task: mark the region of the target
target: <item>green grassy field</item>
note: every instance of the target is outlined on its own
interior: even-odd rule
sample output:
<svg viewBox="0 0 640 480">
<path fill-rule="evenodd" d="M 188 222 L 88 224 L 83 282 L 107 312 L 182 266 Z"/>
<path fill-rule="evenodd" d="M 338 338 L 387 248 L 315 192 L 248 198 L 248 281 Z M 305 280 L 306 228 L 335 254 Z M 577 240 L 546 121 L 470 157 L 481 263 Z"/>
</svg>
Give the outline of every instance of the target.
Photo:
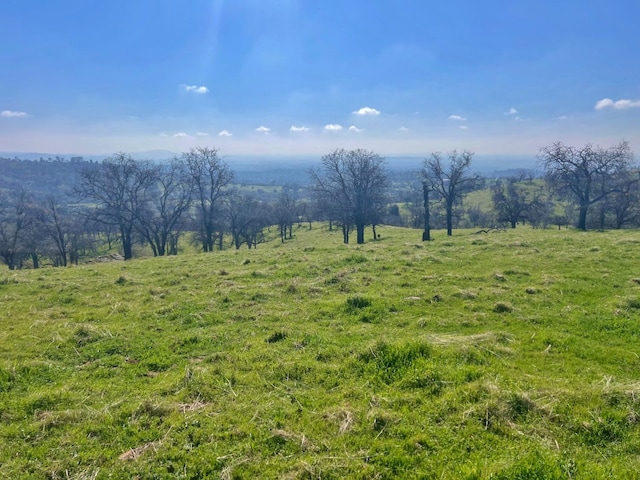
<svg viewBox="0 0 640 480">
<path fill-rule="evenodd" d="M 341 244 L 341 234 L 316 225 L 313 230 L 298 229 L 294 241 L 265 243 L 254 250 L 228 251 L 40 270 L 0 271 L 0 478 L 312 478 L 565 479 L 582 478 L 637 478 L 640 466 L 640 231 L 595 232 L 519 229 L 480 235 L 458 229 L 451 238 L 436 230 L 433 243 L 420 243 L 420 230 L 380 227 L 381 239 L 359 246 Z"/>
</svg>

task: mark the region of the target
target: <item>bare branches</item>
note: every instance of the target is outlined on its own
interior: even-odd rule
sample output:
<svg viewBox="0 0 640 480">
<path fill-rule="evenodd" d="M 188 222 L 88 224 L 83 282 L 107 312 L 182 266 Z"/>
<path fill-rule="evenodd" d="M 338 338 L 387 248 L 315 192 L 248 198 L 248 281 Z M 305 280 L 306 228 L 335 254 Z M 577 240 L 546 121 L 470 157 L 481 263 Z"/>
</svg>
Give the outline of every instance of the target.
<svg viewBox="0 0 640 480">
<path fill-rule="evenodd" d="M 358 149 L 349 151 L 342 149 L 338 149 L 321 158 L 321 167 L 310 171 L 313 192 L 320 207 L 331 220 L 336 220 L 342 224 L 344 242 L 348 244 L 349 236 L 349 231 L 352 225 L 356 227 L 358 244 L 364 243 L 364 229 L 366 225 L 374 225 L 380 216 L 386 200 L 386 191 L 388 183 L 384 169 L 384 159 L 378 155 L 370 151 Z"/>
<path fill-rule="evenodd" d="M 556 142 L 540 150 L 538 157 L 541 165 L 545 171 L 546 178 L 550 186 L 562 196 L 575 199 L 579 207 L 578 229 L 585 230 L 588 211 L 591 205 L 601 201 L 614 192 L 624 192 L 624 183 L 632 177 L 631 172 L 634 168 L 633 161 L 633 155 L 627 141 L 623 141 L 618 144 L 608 148 L 603 148 L 589 144 L 582 147 L 567 146 L 560 142 Z"/>
<path fill-rule="evenodd" d="M 466 151 L 459 153 L 455 150 L 447 154 L 447 159 L 443 159 L 443 154 L 439 152 L 432 153 L 430 158 L 424 160 L 422 173 L 423 185 L 423 190 L 427 196 L 429 191 L 434 191 L 444 200 L 445 204 L 447 227 L 447 235 L 451 237 L 453 225 L 452 219 L 454 206 L 463 196 L 474 188 L 478 181 L 479 177 L 469 173 L 473 153 Z"/>
</svg>

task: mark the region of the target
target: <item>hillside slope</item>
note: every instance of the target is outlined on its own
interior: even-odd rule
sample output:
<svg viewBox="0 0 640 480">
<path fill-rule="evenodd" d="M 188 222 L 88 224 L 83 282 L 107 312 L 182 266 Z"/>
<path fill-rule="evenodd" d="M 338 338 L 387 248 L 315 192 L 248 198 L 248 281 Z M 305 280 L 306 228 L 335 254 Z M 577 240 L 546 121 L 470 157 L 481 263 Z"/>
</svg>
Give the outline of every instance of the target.
<svg viewBox="0 0 640 480">
<path fill-rule="evenodd" d="M 519 229 L 483 235 L 457 230 L 451 239 L 436 231 L 433 243 L 421 243 L 419 230 L 380 228 L 381 239 L 359 246 L 341 244 L 341 235 L 316 224 L 312 230 L 298 229 L 292 242 L 261 244 L 257 250 L 228 251 L 50 269 L 0 273 L 0 476 L 10 478 L 561 478 L 632 477 L 640 468 L 639 394 L 640 276 L 632 259 L 640 257 L 640 232 L 580 233 L 573 231 Z"/>
</svg>

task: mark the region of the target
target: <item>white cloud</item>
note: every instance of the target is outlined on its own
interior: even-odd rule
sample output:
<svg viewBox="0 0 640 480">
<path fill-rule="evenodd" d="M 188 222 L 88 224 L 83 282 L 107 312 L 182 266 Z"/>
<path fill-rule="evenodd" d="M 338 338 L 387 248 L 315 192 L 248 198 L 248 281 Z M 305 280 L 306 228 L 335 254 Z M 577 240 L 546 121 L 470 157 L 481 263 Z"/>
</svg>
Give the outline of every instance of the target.
<svg viewBox="0 0 640 480">
<path fill-rule="evenodd" d="M 636 108 L 640 107 L 640 100 L 621 99 L 616 101 L 608 98 L 603 99 L 598 101 L 595 106 L 595 110 L 600 110 L 608 108 L 612 108 L 617 110 L 621 110 L 631 108 Z"/>
<path fill-rule="evenodd" d="M 262 125 L 255 129 L 255 131 L 261 133 L 265 133 L 265 134 L 270 132 L 272 130 L 269 128 Z"/>
<path fill-rule="evenodd" d="M 178 132 L 173 135 L 173 137 L 187 137 L 188 135 L 184 132 Z"/>
<path fill-rule="evenodd" d="M 351 113 L 355 114 L 353 115 L 366 116 L 376 116 L 380 115 L 380 111 L 374 108 L 368 107 L 364 107 Z"/>
<path fill-rule="evenodd" d="M 196 136 L 205 137 L 205 136 L 209 136 L 209 133 L 205 132 L 196 132 Z"/>
<path fill-rule="evenodd" d="M 218 134 L 219 137 L 230 137 L 234 135 L 226 129 L 221 131 Z"/>
<path fill-rule="evenodd" d="M 324 130 L 327 131 L 339 131 L 343 130 L 343 127 L 341 125 L 335 124 L 328 124 L 324 126 Z"/>
<path fill-rule="evenodd" d="M 508 112 L 505 112 L 505 115 L 514 115 L 518 113 L 517 109 L 511 107 Z"/>
<path fill-rule="evenodd" d="M 311 129 L 309 128 L 304 126 L 298 127 L 293 125 L 290 127 L 290 131 L 293 132 L 307 132 Z"/>
<path fill-rule="evenodd" d="M 461 125 L 460 127 L 459 125 L 459 129 L 466 130 L 468 130 L 469 127 L 465 125 Z"/>
<path fill-rule="evenodd" d="M 463 116 L 453 114 L 448 117 L 449 120 L 461 121 L 465 121 L 468 119 L 465 117 L 461 117 Z"/>
<path fill-rule="evenodd" d="M 349 127 L 349 131 L 354 132 L 362 132 L 365 130 L 357 127 L 353 125 Z"/>
<path fill-rule="evenodd" d="M 197 94 L 205 94 L 209 92 L 208 88 L 206 86 L 188 85 L 183 85 L 184 90 L 188 92 L 196 93 Z"/>
<path fill-rule="evenodd" d="M 19 118 L 26 117 L 29 115 L 25 112 L 5 110 L 1 112 L 0 111 L 0 116 L 4 117 L 13 118 Z"/>
<path fill-rule="evenodd" d="M 404 126 L 400 126 L 398 130 L 402 132 L 406 132 L 410 129 Z"/>
</svg>

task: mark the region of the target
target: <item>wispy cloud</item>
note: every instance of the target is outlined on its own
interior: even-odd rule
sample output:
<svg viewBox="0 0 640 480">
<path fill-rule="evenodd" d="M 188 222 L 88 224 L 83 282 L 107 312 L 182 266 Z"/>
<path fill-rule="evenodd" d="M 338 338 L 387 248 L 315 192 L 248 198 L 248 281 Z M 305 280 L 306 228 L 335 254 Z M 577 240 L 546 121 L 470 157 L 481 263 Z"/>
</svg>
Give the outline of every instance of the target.
<svg viewBox="0 0 640 480">
<path fill-rule="evenodd" d="M 453 114 L 448 117 L 449 120 L 460 121 L 465 121 L 468 119 L 459 115 L 457 115 Z"/>
<path fill-rule="evenodd" d="M 374 108 L 368 107 L 364 107 L 351 113 L 355 114 L 353 115 L 366 116 L 376 116 L 380 115 L 380 111 Z"/>
<path fill-rule="evenodd" d="M 267 134 L 267 133 L 271 132 L 271 128 L 267 127 L 261 125 L 255 129 L 256 132 L 263 133 Z"/>
<path fill-rule="evenodd" d="M 292 125 L 289 130 L 292 132 L 307 132 L 311 129 L 309 128 L 304 126 L 300 126 L 300 127 Z"/>
<path fill-rule="evenodd" d="M 362 132 L 366 129 L 359 128 L 353 125 L 349 127 L 349 131 L 354 132 Z"/>
<path fill-rule="evenodd" d="M 196 132 L 196 136 L 203 137 L 209 136 L 209 133 L 205 132 Z"/>
<path fill-rule="evenodd" d="M 328 124 L 324 126 L 324 130 L 327 131 L 331 131 L 336 132 L 334 131 L 339 131 L 343 130 L 343 127 L 341 125 L 335 124 Z"/>
<path fill-rule="evenodd" d="M 469 129 L 469 127 L 465 125 L 462 125 L 458 127 L 460 128 L 458 129 L 467 130 Z"/>
<path fill-rule="evenodd" d="M 188 135 L 184 132 L 178 132 L 173 135 L 173 137 L 187 137 Z"/>
<path fill-rule="evenodd" d="M 218 134 L 219 137 L 232 137 L 233 135 L 232 133 L 225 129 L 225 130 L 220 131 Z"/>
<path fill-rule="evenodd" d="M 399 131 L 404 132 L 410 131 L 409 130 L 409 128 L 405 127 L 406 126 L 402 126 L 398 128 Z"/>
<path fill-rule="evenodd" d="M 503 114 L 507 115 L 515 115 L 519 112 L 515 108 L 511 107 L 508 111 Z"/>
<path fill-rule="evenodd" d="M 595 110 L 601 110 L 611 108 L 616 110 L 620 110 L 632 108 L 636 108 L 640 107 L 640 100 L 621 99 L 616 101 L 608 98 L 603 99 L 598 101 L 595 106 Z"/>
<path fill-rule="evenodd" d="M 205 94 L 209 92 L 208 88 L 206 86 L 188 85 L 182 85 L 185 91 L 194 93 L 199 94 Z"/>
<path fill-rule="evenodd" d="M 0 115 L 1 117 L 14 118 L 21 118 L 26 117 L 29 115 L 25 112 L 17 111 L 5 110 L 1 112 L 0 111 Z"/>
</svg>

